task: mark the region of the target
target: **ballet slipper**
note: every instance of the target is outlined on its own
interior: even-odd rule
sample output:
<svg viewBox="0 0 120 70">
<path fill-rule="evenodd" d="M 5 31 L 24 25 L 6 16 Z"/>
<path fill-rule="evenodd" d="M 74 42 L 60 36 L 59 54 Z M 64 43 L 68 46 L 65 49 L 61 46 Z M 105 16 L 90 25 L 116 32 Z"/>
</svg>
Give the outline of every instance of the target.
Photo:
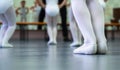
<svg viewBox="0 0 120 70">
<path fill-rule="evenodd" d="M 8 43 L 8 42 L 12 36 L 15 30 L 16 26 L 17 25 L 12 25 L 14 26 L 9 26 L 5 33 L 2 43 L 2 46 L 5 47 L 14 47 L 12 45 Z"/>
<path fill-rule="evenodd" d="M 13 47 L 13 45 L 8 43 L 2 43 L 2 48 L 8 48 Z"/>
<path fill-rule="evenodd" d="M 55 41 L 48 41 L 48 45 L 57 45 L 57 42 Z"/>
<path fill-rule="evenodd" d="M 104 43 L 98 43 L 97 50 L 97 54 L 107 54 L 108 48 L 107 47 L 107 43 L 106 42 Z"/>
<path fill-rule="evenodd" d="M 73 51 L 73 53 L 77 54 L 81 54 L 88 55 L 96 54 L 97 49 L 96 44 L 83 44 L 83 45 Z"/>
</svg>

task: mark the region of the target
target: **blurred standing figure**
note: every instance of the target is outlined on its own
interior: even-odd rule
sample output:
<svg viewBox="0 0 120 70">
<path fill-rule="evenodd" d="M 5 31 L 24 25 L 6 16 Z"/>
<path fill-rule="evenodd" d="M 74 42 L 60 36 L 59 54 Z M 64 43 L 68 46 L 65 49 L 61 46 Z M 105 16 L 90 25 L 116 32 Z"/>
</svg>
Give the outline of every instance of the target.
<svg viewBox="0 0 120 70">
<path fill-rule="evenodd" d="M 26 7 L 26 2 L 27 1 L 23 0 L 20 2 L 21 6 L 22 7 L 18 7 L 16 10 L 16 14 L 19 15 L 20 15 L 20 22 L 27 22 L 27 14 L 29 13 L 29 9 L 30 8 Z M 25 26 L 20 26 L 20 30 L 23 30 L 21 31 L 20 32 L 20 38 L 21 40 L 25 40 L 26 39 L 27 41 L 28 37 L 28 32 L 25 30 L 28 29 L 28 26 L 24 25 Z"/>
<path fill-rule="evenodd" d="M 62 28 L 63 40 L 65 41 L 69 41 L 68 34 L 67 21 L 67 9 L 66 4 L 67 0 L 58 0 L 58 4 L 60 9 L 60 14 L 61 18 Z M 44 20 L 45 14 L 45 10 L 46 9 L 42 8 L 39 15 L 39 22 L 43 22 Z M 46 0 L 42 0 L 43 3 L 46 4 Z M 38 26 L 38 29 L 41 29 L 41 26 Z"/>
<path fill-rule="evenodd" d="M 1 46 L 4 47 L 12 47 L 14 46 L 10 44 L 9 41 L 13 34 L 16 28 L 16 18 L 15 11 L 13 5 L 13 0 L 1 0 L 0 3 L 0 19 L 2 22 L 2 24 L 0 32 L 0 48 Z"/>
<path fill-rule="evenodd" d="M 42 0 L 37 0 L 38 2 L 41 6 L 41 7 L 45 9 L 46 17 L 47 26 L 47 30 L 49 38 L 48 45 L 56 45 L 57 43 L 56 39 L 57 37 L 57 22 L 59 11 L 59 7 L 57 3 L 59 2 L 56 0 L 46 0 L 46 4 L 43 3 Z"/>
<path fill-rule="evenodd" d="M 39 22 L 38 19 L 39 19 L 38 16 L 39 18 L 39 13 L 41 9 L 41 8 L 36 1 L 36 0 L 34 1 L 34 5 L 30 7 L 30 12 L 29 10 L 31 17 L 31 21 L 34 22 Z M 36 30 L 37 30 L 38 26 L 39 25 L 29 25 L 29 29 Z"/>
<path fill-rule="evenodd" d="M 38 22 L 39 13 L 41 9 L 41 8 L 35 0 L 34 4 L 35 5 L 31 7 L 30 10 L 32 10 L 33 14 L 33 20 L 34 22 Z"/>
<path fill-rule="evenodd" d="M 45 16 L 45 9 L 41 7 L 41 10 L 39 12 L 38 21 L 40 22 L 44 22 Z M 40 25 L 39 24 L 38 29 L 42 29 L 42 26 Z M 43 3 L 46 4 L 46 0 L 42 0 Z"/>
<path fill-rule="evenodd" d="M 68 34 L 67 21 L 67 5 L 66 7 L 67 0 L 58 0 L 58 4 L 60 8 L 60 14 L 61 18 L 62 28 L 63 40 L 65 41 L 69 41 Z"/>
<path fill-rule="evenodd" d="M 26 2 L 27 1 L 23 0 L 21 2 L 21 7 L 17 8 L 16 11 L 17 15 L 20 15 L 21 18 L 20 19 L 21 22 L 26 22 L 27 20 L 27 14 L 29 13 L 29 9 L 30 8 L 26 7 Z"/>
</svg>

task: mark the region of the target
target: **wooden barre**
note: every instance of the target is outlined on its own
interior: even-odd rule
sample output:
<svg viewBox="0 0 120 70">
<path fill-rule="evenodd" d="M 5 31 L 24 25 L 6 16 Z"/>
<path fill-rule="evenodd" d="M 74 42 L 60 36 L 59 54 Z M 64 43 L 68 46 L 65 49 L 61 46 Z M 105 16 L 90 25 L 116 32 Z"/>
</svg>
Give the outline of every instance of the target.
<svg viewBox="0 0 120 70">
<path fill-rule="evenodd" d="M 17 25 L 45 25 L 47 23 L 43 22 L 16 22 Z M 3 23 L 1 22 L 0 22 L 1 25 Z"/>
<path fill-rule="evenodd" d="M 16 22 L 17 25 L 46 25 L 46 23 L 44 22 Z M 120 26 L 120 24 L 118 23 L 105 23 L 105 26 Z M 58 25 L 61 25 L 61 23 L 58 23 Z M 69 23 L 66 24 L 69 25 Z M 0 23 L 1 25 L 1 21 Z"/>
<path fill-rule="evenodd" d="M 120 26 L 120 23 L 106 23 L 105 26 Z"/>
<path fill-rule="evenodd" d="M 15 24 L 20 25 L 46 25 L 46 23 L 44 22 L 18 22 Z"/>
<path fill-rule="evenodd" d="M 46 23 L 44 22 L 16 22 L 17 25 L 46 25 Z M 61 23 L 58 23 L 58 25 L 61 25 Z M 1 21 L 0 23 L 1 25 Z M 67 25 L 69 25 L 68 23 Z"/>
<path fill-rule="evenodd" d="M 18 25 L 46 25 L 46 23 L 44 22 L 17 22 Z M 105 26 L 120 26 L 120 24 L 118 23 L 105 23 Z M 61 25 L 61 23 L 58 23 L 58 25 Z M 69 23 L 66 24 L 69 25 Z"/>
</svg>

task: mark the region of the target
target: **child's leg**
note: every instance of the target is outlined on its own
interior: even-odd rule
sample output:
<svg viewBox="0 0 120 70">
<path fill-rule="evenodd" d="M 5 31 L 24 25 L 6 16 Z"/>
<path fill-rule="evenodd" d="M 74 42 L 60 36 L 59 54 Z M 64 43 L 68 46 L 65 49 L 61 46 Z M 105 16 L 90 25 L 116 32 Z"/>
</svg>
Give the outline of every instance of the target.
<svg viewBox="0 0 120 70">
<path fill-rule="evenodd" d="M 91 21 L 91 16 L 88 8 L 86 4 L 86 0 L 72 0 L 71 5 L 72 3 L 72 10 L 77 23 L 79 28 L 80 29 L 82 34 L 84 38 L 84 44 L 80 47 L 74 50 L 74 53 L 87 54 L 95 54 L 97 49 L 96 46 L 96 38 L 94 33 L 93 28 Z"/>
<path fill-rule="evenodd" d="M 49 41 L 48 44 L 54 43 L 53 42 L 53 38 L 54 40 L 53 35 L 53 28 L 52 17 L 50 17 L 50 16 L 46 14 L 46 18 L 47 26 L 47 32 L 49 37 Z"/>
<path fill-rule="evenodd" d="M 9 40 L 13 34 L 15 30 L 16 26 L 16 17 L 15 12 L 13 7 L 10 7 L 5 13 L 4 15 L 8 23 L 8 27 L 3 38 L 2 46 L 9 47 L 14 47 L 8 43 Z"/>
<path fill-rule="evenodd" d="M 87 0 L 88 2 L 87 1 L 89 9 L 90 10 L 93 23 L 94 30 L 97 38 L 98 44 L 98 53 L 106 53 L 107 51 L 107 47 L 106 40 L 104 32 L 104 14 L 102 6 L 99 5 L 98 1 L 94 0 Z"/>
<path fill-rule="evenodd" d="M 53 40 L 56 45 L 57 41 L 56 43 L 57 36 L 57 22 L 58 24 L 57 19 L 58 16 L 54 16 L 56 17 L 53 17 Z"/>
<path fill-rule="evenodd" d="M 3 38 L 8 27 L 8 23 L 7 20 L 6 20 L 4 15 L 2 15 L 4 14 L 0 15 L 0 20 L 1 18 L 2 22 L 0 33 L 0 46 L 2 46 L 2 44 Z"/>
<path fill-rule="evenodd" d="M 79 29 L 74 17 L 71 7 L 69 11 L 71 12 L 69 12 L 70 22 L 70 30 L 72 35 L 73 41 L 73 43 L 69 46 L 79 46 L 83 43 L 82 42 L 81 40 L 82 36 Z"/>
</svg>

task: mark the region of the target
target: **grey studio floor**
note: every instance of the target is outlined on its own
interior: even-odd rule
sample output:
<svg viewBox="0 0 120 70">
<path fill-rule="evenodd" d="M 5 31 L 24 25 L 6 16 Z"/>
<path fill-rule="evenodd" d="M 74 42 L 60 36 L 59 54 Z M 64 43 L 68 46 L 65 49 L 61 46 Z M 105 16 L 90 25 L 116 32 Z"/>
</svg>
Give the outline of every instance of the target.
<svg viewBox="0 0 120 70">
<path fill-rule="evenodd" d="M 120 70 L 120 39 L 115 39 L 114 41 L 110 40 L 108 40 L 108 54 L 106 55 L 83 55 L 73 54 L 72 52 L 75 47 L 71 47 L 69 46 L 71 42 L 63 42 L 62 40 L 58 40 L 58 44 L 56 46 L 54 45 L 48 46 L 46 41 L 38 39 L 32 39 L 28 41 L 21 41 L 17 39 L 18 40 L 11 40 L 11 42 L 14 46 L 14 48 L 0 48 L 0 70 Z"/>
</svg>

